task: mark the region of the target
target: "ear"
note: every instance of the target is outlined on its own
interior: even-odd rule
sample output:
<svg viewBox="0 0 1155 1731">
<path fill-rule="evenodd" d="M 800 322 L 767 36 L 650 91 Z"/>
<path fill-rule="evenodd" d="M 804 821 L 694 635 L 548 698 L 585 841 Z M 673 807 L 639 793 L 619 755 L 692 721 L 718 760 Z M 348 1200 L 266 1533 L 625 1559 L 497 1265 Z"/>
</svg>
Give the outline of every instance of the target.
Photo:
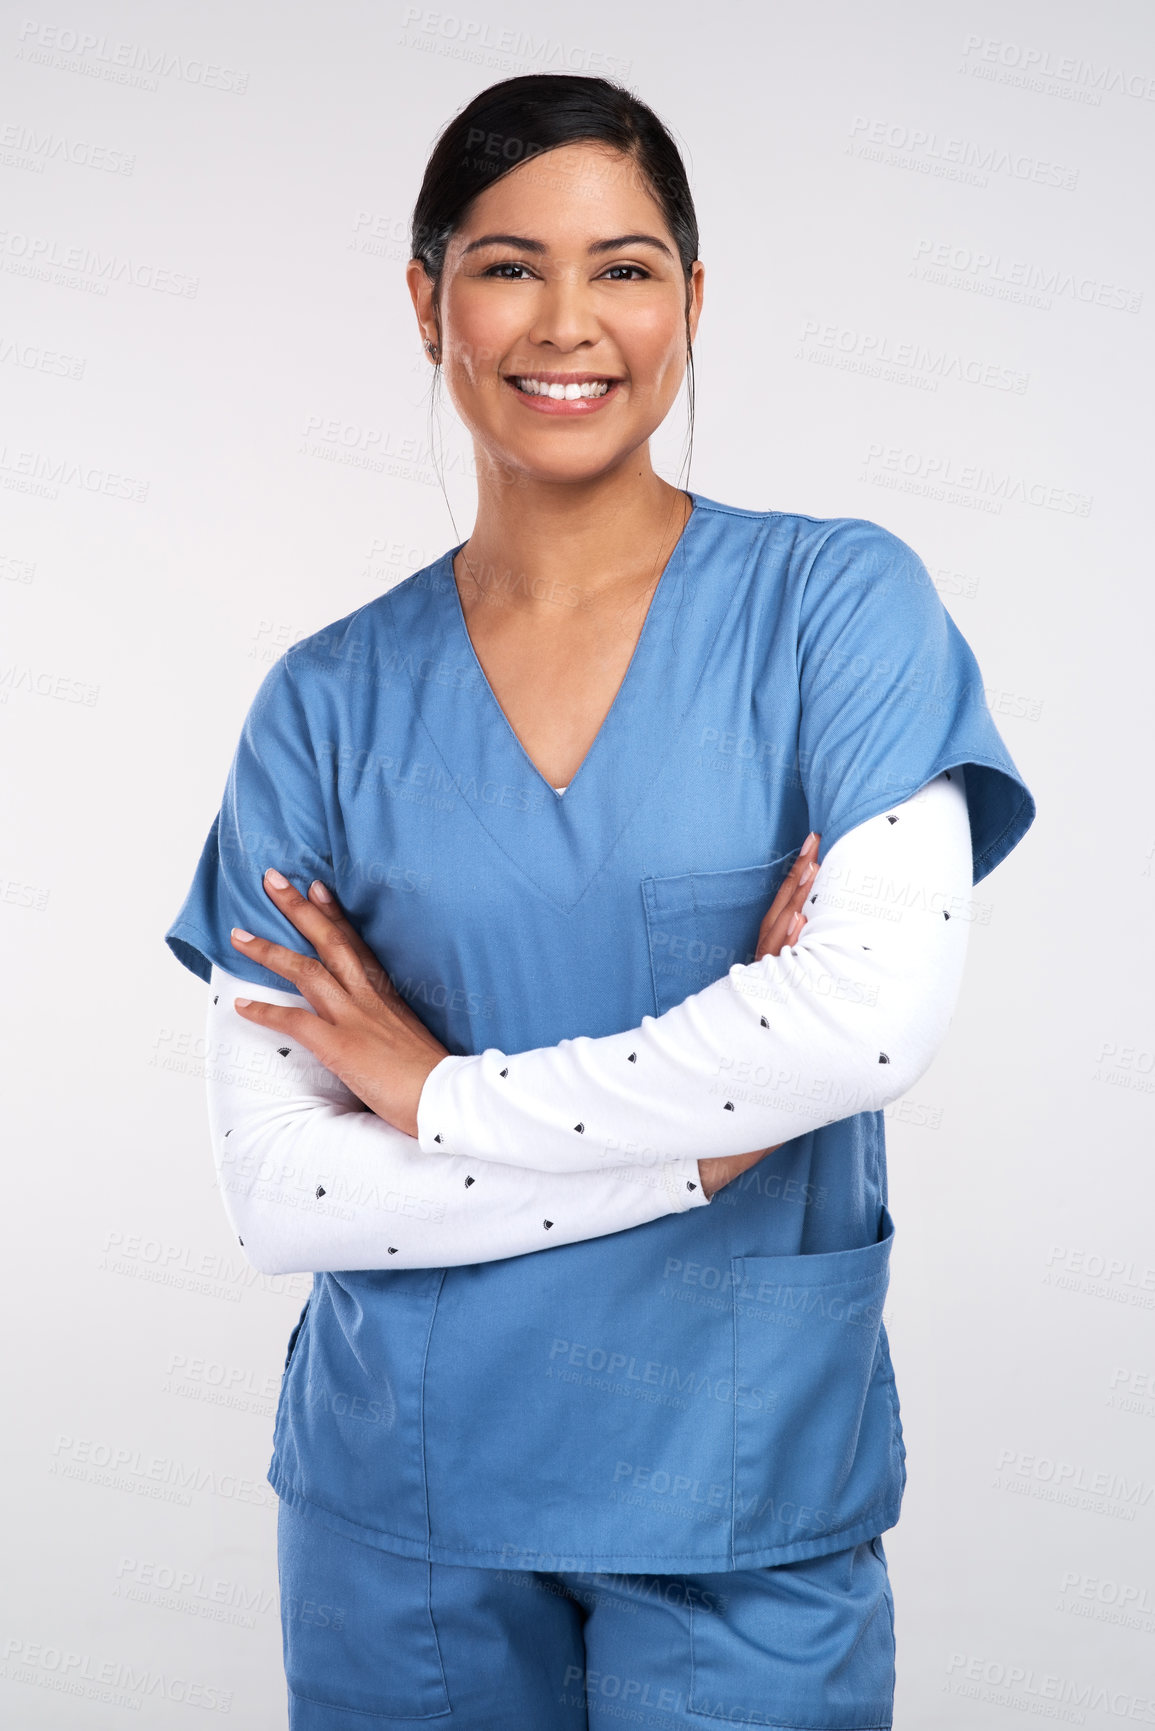
<svg viewBox="0 0 1155 1731">
<path fill-rule="evenodd" d="M 413 303 L 423 346 L 432 341 L 436 346 L 440 340 L 434 302 L 435 284 L 427 272 L 423 260 L 411 259 L 406 267 L 406 280 Z"/>
<path fill-rule="evenodd" d="M 691 267 L 691 275 L 688 287 L 689 303 L 687 318 L 691 343 L 695 340 L 703 303 L 705 270 L 701 260 L 695 260 Z"/>
</svg>

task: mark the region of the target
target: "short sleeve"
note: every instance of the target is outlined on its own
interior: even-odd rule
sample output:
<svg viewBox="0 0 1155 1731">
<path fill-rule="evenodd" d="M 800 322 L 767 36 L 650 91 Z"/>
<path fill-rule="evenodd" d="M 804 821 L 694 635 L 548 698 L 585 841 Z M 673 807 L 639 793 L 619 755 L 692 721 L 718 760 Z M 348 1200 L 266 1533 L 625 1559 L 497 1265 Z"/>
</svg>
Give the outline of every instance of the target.
<svg viewBox="0 0 1155 1731">
<path fill-rule="evenodd" d="M 978 884 L 1019 842 L 1035 818 L 1035 802 L 998 732 L 988 706 L 976 657 L 945 607 L 922 561 L 900 537 L 864 519 L 840 519 L 820 545 L 806 574 L 799 608 L 798 665 L 801 701 L 798 765 L 812 829 L 820 833 L 822 856 L 850 829 L 910 796 L 943 771 L 965 764 L 972 844 L 973 884 Z"/>
<path fill-rule="evenodd" d="M 230 940 L 230 929 L 236 925 L 313 957 L 317 953 L 295 926 L 281 913 L 263 887 L 263 874 L 270 865 L 278 868 L 303 895 L 316 876 L 332 886 L 332 853 L 321 769 L 311 740 L 306 710 L 287 655 L 267 672 L 247 713 L 227 779 L 220 809 L 212 824 L 184 902 L 165 934 L 165 941 L 180 962 L 207 983 L 213 964 L 254 984 L 283 991 L 293 989 L 285 978 L 250 960 Z"/>
</svg>

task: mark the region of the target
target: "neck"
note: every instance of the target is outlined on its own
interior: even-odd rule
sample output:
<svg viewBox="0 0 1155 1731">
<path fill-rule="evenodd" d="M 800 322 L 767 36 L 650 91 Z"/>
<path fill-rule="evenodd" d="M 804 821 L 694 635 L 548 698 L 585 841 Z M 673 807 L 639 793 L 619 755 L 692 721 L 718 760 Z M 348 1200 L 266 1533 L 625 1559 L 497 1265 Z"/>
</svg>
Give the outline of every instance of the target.
<svg viewBox="0 0 1155 1731">
<path fill-rule="evenodd" d="M 684 527 L 692 505 L 684 493 L 654 475 L 647 463 L 643 468 L 624 469 L 587 483 L 517 482 L 513 485 L 486 485 L 483 475 L 475 528 L 453 563 L 463 601 L 491 598 L 528 615 L 554 613 L 560 600 L 568 606 L 586 606 L 645 588 L 657 579 Z"/>
</svg>

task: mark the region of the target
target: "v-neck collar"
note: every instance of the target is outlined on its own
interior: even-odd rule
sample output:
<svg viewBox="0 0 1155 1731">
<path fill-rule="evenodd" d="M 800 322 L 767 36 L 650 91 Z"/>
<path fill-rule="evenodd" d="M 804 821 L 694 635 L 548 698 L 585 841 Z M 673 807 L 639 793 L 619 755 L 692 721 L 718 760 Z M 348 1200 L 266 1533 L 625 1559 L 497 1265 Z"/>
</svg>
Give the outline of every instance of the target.
<svg viewBox="0 0 1155 1731">
<path fill-rule="evenodd" d="M 683 488 L 692 501 L 692 508 L 662 570 L 646 611 L 634 650 L 618 688 L 597 732 L 580 764 L 566 784 L 567 795 L 582 778 L 584 770 L 597 751 L 630 684 L 636 663 L 642 658 L 652 618 L 664 611 L 668 600 L 668 578 L 676 560 L 680 568 L 684 565 L 688 532 L 699 512 L 698 496 Z M 513 746 L 536 781 L 558 801 L 561 797 L 530 757 L 496 696 L 481 664 L 470 636 L 454 574 L 453 562 L 466 542 L 461 542 L 441 558 L 449 579 L 444 594 L 451 619 L 449 629 L 460 643 L 462 652 L 476 678 L 469 683 L 478 684 L 507 731 Z"/>
<path fill-rule="evenodd" d="M 418 657 L 407 656 L 415 707 L 447 774 L 443 779 L 524 878 L 565 912 L 572 911 L 608 861 L 618 840 L 661 769 L 699 681 L 710 644 L 689 626 L 700 605 L 715 614 L 700 593 L 704 564 L 697 551 L 711 547 L 709 501 L 687 488 L 693 507 L 657 583 L 629 663 L 604 719 L 563 798 L 533 763 L 496 698 L 472 645 L 454 576 L 453 561 L 463 541 L 429 566 L 411 600 L 419 616 L 395 621 L 399 651 L 416 630 L 421 646 Z M 674 621 L 686 623 L 689 652 L 675 657 L 671 641 Z M 469 842 L 458 841 L 464 868 Z M 712 642 L 720 615 L 704 635 Z"/>
</svg>

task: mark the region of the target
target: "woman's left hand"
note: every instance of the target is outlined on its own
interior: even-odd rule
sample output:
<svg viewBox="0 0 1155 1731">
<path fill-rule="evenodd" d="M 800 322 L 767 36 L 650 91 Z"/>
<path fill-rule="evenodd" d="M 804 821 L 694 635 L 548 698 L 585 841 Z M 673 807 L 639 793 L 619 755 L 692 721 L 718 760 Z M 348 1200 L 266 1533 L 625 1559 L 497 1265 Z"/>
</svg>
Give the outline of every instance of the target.
<svg viewBox="0 0 1155 1731">
<path fill-rule="evenodd" d="M 411 1136 L 417 1136 L 417 1107 L 427 1075 L 448 1052 L 400 996 L 381 963 L 354 928 L 326 887 L 315 880 L 306 899 L 273 867 L 264 876 L 264 889 L 278 909 L 294 924 L 318 954 L 313 958 L 233 927 L 232 940 L 235 950 L 287 980 L 317 1012 L 252 1000 L 234 1002 L 237 1013 L 246 1019 L 281 1032 L 309 1050 L 378 1116 Z"/>
</svg>

